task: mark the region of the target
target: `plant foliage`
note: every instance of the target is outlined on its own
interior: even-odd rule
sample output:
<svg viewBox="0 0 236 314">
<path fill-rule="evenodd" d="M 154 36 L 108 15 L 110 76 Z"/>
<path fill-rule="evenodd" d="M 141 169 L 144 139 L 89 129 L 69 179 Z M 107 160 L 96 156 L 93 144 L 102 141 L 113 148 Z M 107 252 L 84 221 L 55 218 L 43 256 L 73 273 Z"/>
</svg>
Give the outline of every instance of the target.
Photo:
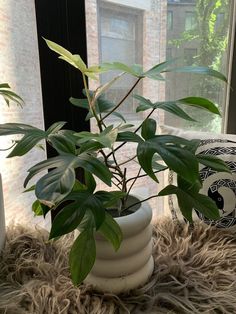
<svg viewBox="0 0 236 314">
<path fill-rule="evenodd" d="M 194 67 L 172 68 L 172 61 L 164 62 L 145 71 L 140 65 L 129 66 L 118 62 L 101 64 L 97 66 L 87 67 L 79 55 L 71 53 L 67 50 L 54 42 L 46 40 L 48 47 L 58 54 L 60 58 L 74 67 L 81 73 L 84 83 L 84 99 L 69 98 L 72 104 L 88 110 L 87 119 L 95 118 L 99 132 L 80 132 L 64 129 L 65 122 L 59 122 L 55 123 L 45 131 L 29 125 L 14 123 L 8 123 L 0 125 L 0 135 L 22 135 L 21 139 L 17 141 L 15 146 L 7 157 L 21 156 L 27 153 L 44 139 L 57 152 L 57 156 L 40 162 L 29 169 L 24 185 L 26 187 L 31 179 L 43 172 L 42 176 L 30 190 L 34 189 L 37 199 L 33 204 L 33 210 L 36 215 L 44 215 L 60 207 L 60 211 L 56 216 L 52 224 L 50 239 L 56 238 L 79 228 L 80 233 L 74 243 L 70 253 L 70 266 L 73 282 L 77 284 L 81 283 L 90 271 L 95 261 L 96 251 L 94 236 L 95 231 L 100 232 L 113 246 L 115 250 L 119 249 L 122 239 L 122 232 L 116 221 L 109 213 L 109 207 L 116 207 L 120 215 L 127 208 L 126 201 L 136 181 L 144 176 L 148 176 L 153 180 L 158 183 L 157 173 L 171 168 L 178 175 L 178 184 L 165 187 L 159 194 L 153 195 L 149 198 L 171 194 L 176 194 L 180 208 L 185 218 L 191 221 L 193 207 L 209 218 L 216 219 L 220 216 L 216 204 L 207 197 L 199 193 L 201 186 L 201 181 L 198 171 L 199 163 L 209 165 L 218 171 L 228 171 L 227 166 L 216 158 L 199 156 L 196 152 L 199 143 L 197 139 L 191 141 L 175 136 L 158 134 L 156 122 L 151 116 L 155 110 L 163 110 L 168 111 L 182 119 L 191 120 L 193 119 L 180 108 L 179 104 L 202 109 L 219 115 L 217 107 L 209 100 L 195 96 L 166 102 L 152 102 L 140 95 L 133 96 L 138 100 L 136 112 L 149 110 L 149 114 L 135 127 L 126 123 L 125 119 L 117 110 L 123 103 L 137 84 L 146 77 L 156 80 L 164 80 L 163 73 L 172 71 L 204 74 L 225 81 L 225 77 L 220 73 L 204 67 Z M 105 98 L 105 93 L 118 79 L 122 79 L 123 75 L 131 75 L 137 80 L 119 104 Z M 88 89 L 86 77 L 93 79 L 98 79 L 98 73 L 116 70 L 122 71 L 113 80 L 99 87 L 94 92 Z M 133 157 L 121 162 L 116 157 L 116 153 L 130 143 L 134 143 L 137 147 Z M 140 165 L 140 170 L 136 177 L 128 178 L 126 174 L 126 168 L 131 159 L 135 161 Z M 108 192 L 96 188 L 98 179 L 109 186 L 115 186 L 116 190 L 112 189 Z M 119 125 L 112 125 L 107 118 L 114 113 L 121 119 Z M 76 178 L 77 169 L 83 169 L 85 176 L 85 182 L 79 182 Z M 45 169 L 50 171 L 45 174 Z"/>
</svg>

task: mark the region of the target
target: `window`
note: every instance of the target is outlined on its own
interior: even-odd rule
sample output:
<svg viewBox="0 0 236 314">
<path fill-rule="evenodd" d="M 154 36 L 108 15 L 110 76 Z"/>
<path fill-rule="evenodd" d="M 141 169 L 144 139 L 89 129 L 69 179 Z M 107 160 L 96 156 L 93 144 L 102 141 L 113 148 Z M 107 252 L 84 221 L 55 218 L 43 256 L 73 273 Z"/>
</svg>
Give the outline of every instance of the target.
<svg viewBox="0 0 236 314">
<path fill-rule="evenodd" d="M 167 30 L 169 30 L 169 31 L 173 29 L 173 11 L 167 11 Z"/>
<path fill-rule="evenodd" d="M 172 48 L 167 48 L 166 51 L 166 60 L 168 60 L 172 59 Z"/>
<path fill-rule="evenodd" d="M 116 7 L 115 11 L 109 6 L 105 4 L 99 6 L 99 14 L 100 18 L 98 22 L 99 24 L 99 39 L 100 51 L 99 58 L 100 62 L 112 62 L 115 60 L 130 65 L 137 63 L 142 63 L 141 57 L 142 53 L 139 49 L 138 45 L 142 44 L 139 29 L 140 26 L 139 21 L 139 12 L 130 10 L 125 10 L 122 8 Z M 125 95 L 128 90 L 128 87 L 133 85 L 136 79 L 130 76 L 126 76 L 124 79 L 117 81 L 117 82 L 107 96 L 115 102 L 119 100 L 121 95 Z M 119 110 L 123 114 L 128 115 L 129 119 L 135 118 L 133 114 L 134 110 L 135 102 L 134 98 L 130 97 L 126 102 Z M 112 79 L 114 73 L 101 74 L 101 83 L 104 83 Z"/>
<path fill-rule="evenodd" d="M 196 58 L 197 54 L 197 49 L 195 48 L 185 48 L 184 51 L 184 57 L 186 65 L 188 65 L 189 66 L 194 64 L 194 58 Z"/>
<path fill-rule="evenodd" d="M 196 21 L 196 16 L 194 12 L 186 12 L 185 15 L 185 31 L 187 31 L 194 30 L 196 27 L 197 26 Z"/>
<path fill-rule="evenodd" d="M 105 61 L 120 61 L 128 64 L 139 63 L 143 65 L 144 69 L 149 69 L 154 65 L 171 58 L 177 59 L 172 66 L 191 65 L 208 66 L 220 71 L 227 75 L 228 70 L 229 42 L 229 36 L 231 28 L 231 8 L 226 0 L 221 0 L 221 13 L 225 13 L 224 18 L 220 17 L 224 26 L 224 32 L 219 34 L 215 32 L 213 37 L 211 31 L 215 29 L 215 20 L 209 31 L 205 31 L 212 15 L 216 9 L 214 5 L 209 8 L 206 3 L 199 7 L 200 0 L 167 1 L 167 8 L 165 1 L 149 0 L 144 1 L 118 0 L 86 0 L 86 11 L 88 58 L 89 65 Z M 209 98 L 219 106 L 221 112 L 224 112 L 226 101 L 226 86 L 221 82 L 197 75 L 192 75 L 180 73 L 168 73 L 165 82 L 144 80 L 135 92 L 153 101 L 171 100 L 191 96 L 196 96 Z M 223 125 L 223 119 L 210 115 L 200 113 L 191 109 L 190 115 L 199 122 L 196 124 L 177 119 L 169 113 L 161 111 L 155 113 L 153 117 L 160 124 L 166 123 L 177 127 L 220 132 Z M 132 78 L 128 76 L 126 82 L 117 83 L 109 96 L 116 103 L 133 83 Z M 156 192 L 156 184 L 144 179 L 140 184 L 136 192 L 145 198 Z M 138 117 L 130 110 L 136 106 L 133 98 L 129 97 L 127 105 L 120 109 L 125 114 L 128 123 L 138 124 Z M 162 199 L 153 199 L 150 204 L 156 208 L 163 208 Z M 107 74 L 100 77 L 101 82 L 105 82 L 112 78 L 111 74 Z M 133 175 L 138 172 L 135 163 L 129 166 L 129 171 L 133 171 Z M 97 87 L 94 82 L 90 82 L 91 90 Z M 126 152 L 127 156 L 131 156 L 134 148 Z"/>
</svg>

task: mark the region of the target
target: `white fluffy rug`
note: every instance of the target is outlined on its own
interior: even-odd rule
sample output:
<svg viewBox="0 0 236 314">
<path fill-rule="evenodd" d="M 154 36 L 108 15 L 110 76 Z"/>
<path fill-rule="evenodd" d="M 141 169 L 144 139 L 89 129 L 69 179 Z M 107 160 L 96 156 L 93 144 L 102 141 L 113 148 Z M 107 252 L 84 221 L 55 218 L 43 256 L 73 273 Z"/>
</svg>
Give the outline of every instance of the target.
<svg viewBox="0 0 236 314">
<path fill-rule="evenodd" d="M 52 242 L 47 242 L 48 234 L 43 230 L 34 230 L 21 226 L 13 226 L 8 229 L 6 245 L 0 257 L 0 313 L 14 314 L 67 314 L 111 314 L 146 313 L 151 314 L 174 313 L 179 314 L 183 313 L 228 314 L 236 313 L 236 237 L 232 232 L 208 227 L 198 223 L 193 229 L 186 225 L 175 224 L 170 220 L 164 220 L 157 224 L 154 229 L 154 243 L 155 271 L 149 282 L 143 287 L 119 296 L 108 294 L 100 294 L 93 291 L 91 287 L 83 285 L 77 288 L 72 285 L 68 272 L 67 255 L 71 242 L 71 236 L 66 236 L 58 241 Z"/>
</svg>

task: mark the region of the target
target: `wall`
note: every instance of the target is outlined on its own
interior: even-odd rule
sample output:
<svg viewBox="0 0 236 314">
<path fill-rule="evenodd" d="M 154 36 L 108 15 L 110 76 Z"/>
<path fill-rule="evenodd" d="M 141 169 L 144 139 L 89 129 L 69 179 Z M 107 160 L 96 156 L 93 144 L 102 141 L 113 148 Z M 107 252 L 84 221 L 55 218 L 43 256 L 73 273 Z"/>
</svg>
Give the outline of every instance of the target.
<svg viewBox="0 0 236 314">
<path fill-rule="evenodd" d="M 12 103 L 9 109 L 5 104 L 0 98 L 0 123 L 15 122 L 30 124 L 40 128 L 44 128 L 42 106 L 39 61 L 37 39 L 37 34 L 34 1 L 30 0 L 0 0 L 0 7 L 0 78 L 1 82 L 8 82 L 14 91 L 18 93 L 23 98 L 25 102 L 23 109 Z M 38 218 L 34 219 L 31 210 L 31 204 L 34 199 L 33 193 L 22 193 L 24 179 L 30 166 L 44 159 L 45 157 L 45 152 L 39 149 L 35 149 L 27 155 L 21 158 L 17 157 L 10 159 L 6 159 L 7 152 L 0 152 L 0 171 L 2 175 L 5 209 L 6 223 L 8 224 L 12 221 L 24 223 L 38 223 L 46 225 L 42 218 Z M 7 138 L 0 138 L 0 149 L 11 146 L 11 139 Z"/>
</svg>

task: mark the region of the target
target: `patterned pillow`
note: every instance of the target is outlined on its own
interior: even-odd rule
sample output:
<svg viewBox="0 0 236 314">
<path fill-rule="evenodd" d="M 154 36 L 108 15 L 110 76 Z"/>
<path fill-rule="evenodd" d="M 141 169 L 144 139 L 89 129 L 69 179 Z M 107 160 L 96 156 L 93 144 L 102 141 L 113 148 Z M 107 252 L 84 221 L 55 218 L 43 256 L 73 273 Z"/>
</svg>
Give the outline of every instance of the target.
<svg viewBox="0 0 236 314">
<path fill-rule="evenodd" d="M 179 129 L 172 128 L 168 129 L 170 127 L 166 126 L 162 128 L 162 132 L 184 137 L 188 139 L 200 138 L 201 141 L 197 151 L 200 154 L 206 154 L 215 156 L 225 161 L 231 169 L 232 173 L 221 172 L 217 172 L 208 167 L 201 165 L 199 170 L 200 176 L 203 182 L 203 186 L 200 192 L 212 198 L 216 203 L 219 209 L 221 216 L 219 220 L 215 221 L 209 220 L 200 213 L 196 211 L 193 215 L 194 220 L 201 219 L 207 224 L 211 224 L 221 228 L 236 227 L 236 135 L 219 134 L 221 135 L 201 132 L 193 132 L 183 131 Z M 176 199 L 174 195 L 170 195 L 168 198 L 168 203 L 173 219 L 183 220 Z M 168 178 L 169 184 L 175 183 L 175 178 L 172 172 L 170 172 Z"/>
<path fill-rule="evenodd" d="M 210 139 L 206 140 L 202 140 L 198 149 L 198 153 L 205 155 L 212 155 L 222 159 L 231 169 L 232 173 L 220 172 L 213 171 L 211 168 L 205 166 L 201 166 L 200 171 L 200 176 L 203 182 L 203 186 L 200 192 L 212 198 L 216 203 L 221 215 L 221 219 L 217 221 L 212 221 L 203 216 L 201 213 L 197 213 L 199 218 L 203 220 L 208 224 L 212 224 L 223 228 L 234 226 L 236 223 L 236 142 L 226 140 L 216 139 Z"/>
</svg>

